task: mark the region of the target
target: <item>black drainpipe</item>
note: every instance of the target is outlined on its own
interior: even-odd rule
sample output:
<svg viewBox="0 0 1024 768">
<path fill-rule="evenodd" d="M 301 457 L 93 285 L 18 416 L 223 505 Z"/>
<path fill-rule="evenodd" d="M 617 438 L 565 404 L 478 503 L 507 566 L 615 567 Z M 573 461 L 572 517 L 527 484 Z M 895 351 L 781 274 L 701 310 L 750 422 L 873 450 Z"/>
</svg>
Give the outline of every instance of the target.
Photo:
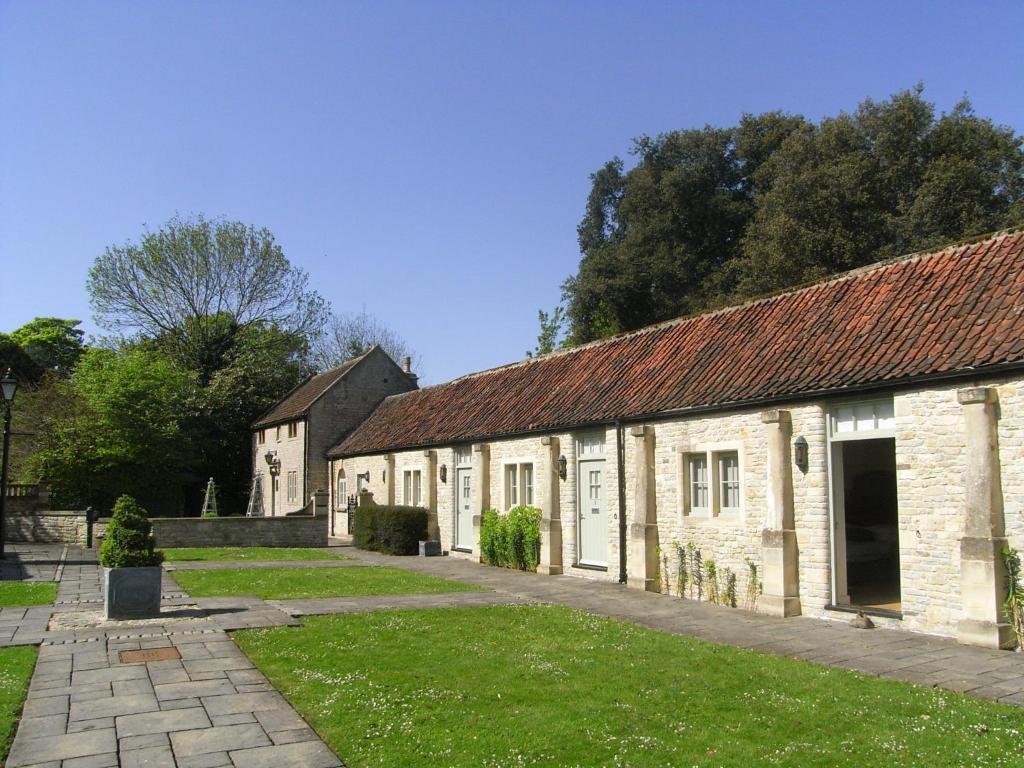
<svg viewBox="0 0 1024 768">
<path fill-rule="evenodd" d="M 625 450 L 623 426 L 621 421 L 616 421 L 615 425 L 616 431 L 618 494 L 619 538 L 619 575 L 618 582 L 625 585 L 627 581 L 626 562 L 627 531 L 626 514 L 625 461 Z"/>
</svg>

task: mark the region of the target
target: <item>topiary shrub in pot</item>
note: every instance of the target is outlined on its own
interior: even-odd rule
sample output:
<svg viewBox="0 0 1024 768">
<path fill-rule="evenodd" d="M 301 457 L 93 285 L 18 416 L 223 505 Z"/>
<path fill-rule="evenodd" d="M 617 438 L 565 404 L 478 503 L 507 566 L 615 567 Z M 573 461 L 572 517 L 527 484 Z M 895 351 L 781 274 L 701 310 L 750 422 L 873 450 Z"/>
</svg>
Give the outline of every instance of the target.
<svg viewBox="0 0 1024 768">
<path fill-rule="evenodd" d="M 132 497 L 123 494 L 115 503 L 111 520 L 107 526 L 99 557 L 104 573 L 104 602 L 106 619 L 151 618 L 160 614 L 161 584 L 163 553 L 154 549 L 155 543 L 151 533 L 152 526 L 147 514 Z"/>
</svg>

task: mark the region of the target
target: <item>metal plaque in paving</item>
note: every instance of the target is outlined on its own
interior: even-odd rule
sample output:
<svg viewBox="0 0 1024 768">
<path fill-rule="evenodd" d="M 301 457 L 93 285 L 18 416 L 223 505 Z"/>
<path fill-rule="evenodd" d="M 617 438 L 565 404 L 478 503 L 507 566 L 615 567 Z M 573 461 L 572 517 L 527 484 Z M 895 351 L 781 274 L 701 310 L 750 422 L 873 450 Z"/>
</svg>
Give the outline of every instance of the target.
<svg viewBox="0 0 1024 768">
<path fill-rule="evenodd" d="M 121 663 L 142 663 L 169 660 L 176 660 L 181 658 L 180 654 L 176 648 L 172 647 L 163 647 L 159 648 L 138 650 L 130 650 L 120 651 L 119 656 Z"/>
</svg>

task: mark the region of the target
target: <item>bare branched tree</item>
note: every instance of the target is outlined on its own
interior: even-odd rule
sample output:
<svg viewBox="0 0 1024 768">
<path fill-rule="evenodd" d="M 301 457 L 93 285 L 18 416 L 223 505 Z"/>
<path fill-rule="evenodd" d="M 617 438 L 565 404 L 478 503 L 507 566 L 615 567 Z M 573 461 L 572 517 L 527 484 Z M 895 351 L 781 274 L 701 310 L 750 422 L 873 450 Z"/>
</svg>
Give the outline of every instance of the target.
<svg viewBox="0 0 1024 768">
<path fill-rule="evenodd" d="M 405 356 L 411 357 L 412 371 L 420 373 L 420 356 L 412 350 L 402 337 L 376 317 L 363 310 L 359 313 L 332 315 L 323 332 L 312 344 L 310 352 L 311 363 L 317 370 L 326 370 L 363 353 L 376 343 L 400 366 Z"/>
<path fill-rule="evenodd" d="M 291 265 L 269 230 L 223 220 L 208 220 L 201 215 L 191 218 L 174 217 L 157 231 L 147 231 L 138 243 L 111 247 L 98 257 L 89 272 L 87 286 L 97 321 L 111 331 L 166 338 L 184 333 L 203 337 L 207 324 L 222 322 L 225 317 L 240 328 L 256 324 L 272 325 L 307 338 L 316 336 L 329 314 L 324 300 L 309 286 L 309 277 L 304 271 Z"/>
</svg>

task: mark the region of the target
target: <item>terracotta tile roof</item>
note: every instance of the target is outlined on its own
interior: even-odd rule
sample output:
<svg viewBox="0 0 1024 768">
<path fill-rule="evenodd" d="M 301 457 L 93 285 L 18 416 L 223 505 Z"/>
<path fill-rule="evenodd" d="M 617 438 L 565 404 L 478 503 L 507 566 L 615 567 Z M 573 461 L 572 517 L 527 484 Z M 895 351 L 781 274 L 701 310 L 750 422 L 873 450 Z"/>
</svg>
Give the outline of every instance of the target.
<svg viewBox="0 0 1024 768">
<path fill-rule="evenodd" d="M 851 388 L 894 385 L 922 376 L 964 373 L 999 364 L 1024 362 L 1024 231 L 1014 231 L 929 254 L 917 254 L 849 273 L 816 285 L 726 309 L 680 319 L 618 337 L 464 377 L 449 383 L 387 398 L 355 431 L 328 453 L 335 457 L 602 423 L 669 412 L 776 400 Z"/>
<path fill-rule="evenodd" d="M 313 403 L 346 375 L 353 367 L 368 355 L 369 351 L 360 356 L 346 361 L 337 367 L 312 376 L 297 386 L 255 422 L 252 424 L 252 428 L 257 429 L 306 416 Z"/>
</svg>

